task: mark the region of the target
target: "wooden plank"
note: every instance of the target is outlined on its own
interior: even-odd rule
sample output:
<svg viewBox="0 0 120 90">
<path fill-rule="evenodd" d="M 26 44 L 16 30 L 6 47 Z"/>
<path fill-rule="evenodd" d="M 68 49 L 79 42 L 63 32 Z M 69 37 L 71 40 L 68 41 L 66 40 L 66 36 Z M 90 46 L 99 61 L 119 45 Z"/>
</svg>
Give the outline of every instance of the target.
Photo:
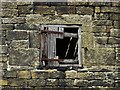
<svg viewBox="0 0 120 90">
<path fill-rule="evenodd" d="M 82 45 L 81 40 L 81 28 L 79 26 L 78 33 L 78 56 L 79 66 L 82 67 L 82 66 L 81 53 L 81 46 L 82 48 L 81 43 Z"/>
<path fill-rule="evenodd" d="M 64 33 L 63 37 L 64 36 L 65 37 L 69 37 L 78 38 L 78 34 L 70 33 Z"/>
<path fill-rule="evenodd" d="M 78 60 L 70 59 L 65 59 L 62 61 L 60 61 L 60 64 L 78 64 L 79 63 Z"/>
<path fill-rule="evenodd" d="M 42 58 L 42 61 L 63 61 L 65 59 L 60 59 L 50 58 L 52 59 L 46 58 Z"/>
</svg>

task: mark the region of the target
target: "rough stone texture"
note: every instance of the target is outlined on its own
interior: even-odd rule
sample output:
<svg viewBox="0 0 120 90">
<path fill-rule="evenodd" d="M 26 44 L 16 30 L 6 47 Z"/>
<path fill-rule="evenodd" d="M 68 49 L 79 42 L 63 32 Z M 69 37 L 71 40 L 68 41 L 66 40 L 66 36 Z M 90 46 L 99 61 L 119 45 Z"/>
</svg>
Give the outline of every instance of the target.
<svg viewBox="0 0 120 90">
<path fill-rule="evenodd" d="M 66 73 L 66 78 L 73 78 L 73 79 L 77 78 L 77 71 L 72 70 L 74 71 L 70 70 L 72 71 L 68 71 L 64 72 Z"/>
<path fill-rule="evenodd" d="M 1 27 L 2 25 L 2 30 L 13 30 L 13 24 L 2 24 Z"/>
<path fill-rule="evenodd" d="M 18 10 L 19 16 L 26 16 L 24 15 L 29 14 L 33 13 L 33 9 L 31 5 L 26 5 L 28 6 L 18 6 Z"/>
<path fill-rule="evenodd" d="M 28 35 L 26 31 L 7 31 L 7 40 L 27 40 L 28 39 Z"/>
<path fill-rule="evenodd" d="M 37 32 L 30 32 L 29 35 L 30 48 L 40 48 L 40 35 L 39 31 L 35 31 Z"/>
<path fill-rule="evenodd" d="M 55 12 L 55 7 L 54 6 L 48 7 L 50 6 L 35 6 L 34 9 L 34 13 L 37 14 L 45 15 L 48 14 L 53 14 L 54 16 Z"/>
<path fill-rule="evenodd" d="M 76 8 L 77 10 L 78 15 L 79 14 L 86 15 L 92 15 L 93 13 L 93 7 L 87 7 L 81 6 Z"/>
<path fill-rule="evenodd" d="M 70 2 L 10 2 L 5 2 L 0 5 L 2 7 L 2 11 L 0 11 L 1 20 L 0 25 L 1 23 L 0 32 L 0 67 L 0 76 L 2 77 L 0 81 L 0 85 L 3 87 L 2 90 L 43 90 L 119 90 L 120 84 L 120 39 L 120 35 L 119 31 L 120 27 L 120 2 L 92 2 L 92 0 L 85 0 L 88 2 L 74 2 L 71 0 L 67 0 Z M 80 26 L 81 31 L 82 45 L 82 50 L 81 48 L 82 56 L 82 63 L 83 67 L 79 68 L 75 67 L 71 68 L 60 68 L 58 69 L 51 67 L 51 69 L 48 67 L 42 67 L 40 55 L 40 27 L 42 24 L 57 25 L 76 25 Z M 62 70 L 64 71 L 57 71 Z"/>
<path fill-rule="evenodd" d="M 9 24 L 18 23 L 25 23 L 25 18 L 23 17 L 16 17 L 14 18 L 2 18 L 2 23 L 8 24 L 7 23 Z"/>
<path fill-rule="evenodd" d="M 2 17 L 11 17 L 18 16 L 18 10 L 14 9 L 2 9 Z"/>
<path fill-rule="evenodd" d="M 67 14 L 75 14 L 76 12 L 75 11 L 75 7 L 73 6 L 60 6 L 56 7 L 57 9 L 57 13 L 58 15 Z"/>
<path fill-rule="evenodd" d="M 7 9 L 16 9 L 17 7 L 17 2 L 2 2 L 2 8 Z"/>
<path fill-rule="evenodd" d="M 10 44 L 11 47 L 14 48 L 28 48 L 29 47 L 29 43 L 28 40 L 12 40 L 12 42 Z"/>
<path fill-rule="evenodd" d="M 34 49 L 30 48 L 32 49 L 11 49 L 10 51 L 10 55 L 9 60 L 11 65 L 17 65 L 20 66 L 18 65 L 27 66 L 31 66 L 35 67 L 35 66 L 39 65 L 39 50 L 38 49 Z"/>
<path fill-rule="evenodd" d="M 31 78 L 30 72 L 28 71 L 19 71 L 18 73 L 18 77 L 21 78 L 28 79 L 26 78 Z"/>
</svg>

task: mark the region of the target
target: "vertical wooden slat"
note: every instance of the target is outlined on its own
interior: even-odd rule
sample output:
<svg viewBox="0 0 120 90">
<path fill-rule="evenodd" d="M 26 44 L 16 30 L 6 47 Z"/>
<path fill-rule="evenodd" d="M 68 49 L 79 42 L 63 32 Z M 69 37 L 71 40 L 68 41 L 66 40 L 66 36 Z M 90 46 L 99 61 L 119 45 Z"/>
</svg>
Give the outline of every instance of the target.
<svg viewBox="0 0 120 90">
<path fill-rule="evenodd" d="M 81 28 L 79 26 L 78 33 L 78 56 L 79 66 L 82 67 L 82 66 L 81 53 Z"/>
</svg>

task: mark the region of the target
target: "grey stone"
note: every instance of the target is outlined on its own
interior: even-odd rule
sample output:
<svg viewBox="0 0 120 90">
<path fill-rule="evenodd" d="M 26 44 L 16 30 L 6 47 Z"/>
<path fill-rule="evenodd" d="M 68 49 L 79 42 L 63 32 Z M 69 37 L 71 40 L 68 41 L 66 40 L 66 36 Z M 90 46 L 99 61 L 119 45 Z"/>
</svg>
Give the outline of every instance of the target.
<svg viewBox="0 0 120 90">
<path fill-rule="evenodd" d="M 120 29 L 120 21 L 114 21 L 114 28 L 116 29 Z"/>
<path fill-rule="evenodd" d="M 21 23 L 25 23 L 25 18 L 23 17 L 16 17 L 12 18 L 2 18 L 2 22 L 6 24 L 8 23 L 9 24 Z"/>
<path fill-rule="evenodd" d="M 27 40 L 28 38 L 28 33 L 25 31 L 7 31 L 7 40 Z"/>
<path fill-rule="evenodd" d="M 101 7 L 101 12 L 109 12 L 120 13 L 120 8 L 118 7 Z"/>
<path fill-rule="evenodd" d="M 4 62 L 8 61 L 8 56 L 4 54 L 0 54 L 0 62 Z"/>
<path fill-rule="evenodd" d="M 51 15 L 49 14 L 54 15 L 55 13 L 55 6 L 50 6 L 52 7 L 46 6 L 35 6 L 34 8 L 34 12 L 35 14 L 48 15 L 46 14 Z"/>
<path fill-rule="evenodd" d="M 30 73 L 32 74 L 32 78 L 35 79 L 39 78 L 41 79 L 44 78 L 42 79 L 46 79 L 50 78 L 50 73 L 49 73 L 44 70 L 45 71 L 34 71 L 34 70 Z"/>
<path fill-rule="evenodd" d="M 29 87 L 34 86 L 40 87 L 41 86 L 45 86 L 45 79 L 33 79 L 28 81 L 28 85 Z"/>
<path fill-rule="evenodd" d="M 51 78 L 65 78 L 65 73 L 60 71 L 53 71 L 55 72 L 51 72 L 50 75 Z"/>
<path fill-rule="evenodd" d="M 47 79 L 46 81 L 46 85 L 49 86 L 53 86 L 53 87 L 58 85 L 58 80 L 56 79 Z"/>
<path fill-rule="evenodd" d="M 40 35 L 39 31 L 36 32 L 32 31 L 34 32 L 30 32 L 29 35 L 30 47 L 31 48 L 40 48 Z"/>
<path fill-rule="evenodd" d="M 17 7 L 17 2 L 2 2 L 2 8 L 5 9 L 16 9 Z"/>
<path fill-rule="evenodd" d="M 11 17 L 18 16 L 18 10 L 14 9 L 2 9 L 2 16 L 5 17 Z"/>
<path fill-rule="evenodd" d="M 23 16 L 27 15 L 25 14 L 29 14 L 33 13 L 33 10 L 32 5 L 29 5 L 25 6 L 18 6 L 18 12 L 21 17 L 23 13 Z"/>
<path fill-rule="evenodd" d="M 2 30 L 13 30 L 13 24 L 2 24 L 1 27 L 2 25 Z"/>
<path fill-rule="evenodd" d="M 100 20 L 108 20 L 110 18 L 110 14 L 101 13 L 99 14 L 95 14 L 95 19 Z"/>
<path fill-rule="evenodd" d="M 39 30 L 39 25 L 33 24 L 15 24 L 15 29 L 22 30 Z"/>
<path fill-rule="evenodd" d="M 94 20 L 93 23 L 94 25 L 99 26 L 106 26 L 104 25 L 108 26 L 112 26 L 112 20 Z"/>
<path fill-rule="evenodd" d="M 88 81 L 86 80 L 75 79 L 74 82 L 75 87 L 76 86 L 83 87 L 87 87 L 88 85 Z"/>
<path fill-rule="evenodd" d="M 4 77 L 7 78 L 16 78 L 17 76 L 17 71 L 5 71 L 4 73 Z"/>
<path fill-rule="evenodd" d="M 5 45 L 6 43 L 5 44 L 6 38 L 4 37 L 0 37 L 0 45 Z"/>
<path fill-rule="evenodd" d="M 76 13 L 75 10 L 75 6 L 58 6 L 57 8 L 56 6 L 57 12 L 58 15 L 67 14 L 75 14 Z"/>
<path fill-rule="evenodd" d="M 92 15 L 94 13 L 93 8 L 94 7 L 89 7 L 79 6 L 75 9 L 77 10 L 77 14 L 86 15 Z"/>
<path fill-rule="evenodd" d="M 29 41 L 27 40 L 12 40 L 12 41 L 9 46 L 13 48 L 28 48 L 29 46 Z"/>
<path fill-rule="evenodd" d="M 34 49 L 30 48 L 32 49 L 13 49 L 10 51 L 9 52 L 10 56 L 9 61 L 10 59 L 10 65 L 26 66 L 30 66 L 35 67 L 39 65 L 39 50 L 38 49 Z"/>
<path fill-rule="evenodd" d="M 6 31 L 4 30 L 0 30 L 0 37 L 2 37 L 6 36 Z"/>
<path fill-rule="evenodd" d="M 0 53 L 4 54 L 3 53 L 5 54 L 8 53 L 8 46 L 2 45 L 0 45 Z"/>
</svg>

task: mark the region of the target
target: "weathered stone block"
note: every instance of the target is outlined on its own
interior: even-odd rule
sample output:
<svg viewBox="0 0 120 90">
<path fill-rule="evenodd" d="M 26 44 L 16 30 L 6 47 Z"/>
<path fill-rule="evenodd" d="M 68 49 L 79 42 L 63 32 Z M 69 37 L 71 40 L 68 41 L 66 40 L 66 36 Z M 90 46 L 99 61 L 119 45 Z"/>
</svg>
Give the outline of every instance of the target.
<svg viewBox="0 0 120 90">
<path fill-rule="evenodd" d="M 40 78 L 40 79 L 43 78 L 43 79 L 50 78 L 50 73 L 49 73 L 45 71 L 33 71 L 31 72 L 32 76 L 33 79 Z"/>
<path fill-rule="evenodd" d="M 2 25 L 2 30 L 13 30 L 13 24 L 2 24 L 1 27 Z"/>
<path fill-rule="evenodd" d="M 2 22 L 6 24 L 8 23 L 9 24 L 21 23 L 25 23 L 25 18 L 23 17 L 16 17 L 12 18 L 2 18 Z"/>
<path fill-rule="evenodd" d="M 17 2 L 2 2 L 2 8 L 5 9 L 16 9 L 17 7 Z"/>
<path fill-rule="evenodd" d="M 8 56 L 4 54 L 0 54 L 0 62 L 6 62 L 8 60 Z"/>
<path fill-rule="evenodd" d="M 105 1 L 101 2 L 103 1 L 99 2 L 94 2 L 91 0 L 89 0 L 89 5 L 92 6 L 90 5 L 95 6 L 111 6 L 111 2 L 107 2 Z"/>
<path fill-rule="evenodd" d="M 120 9 L 119 11 L 120 8 L 118 7 L 101 7 L 101 12 L 109 12 L 120 13 Z"/>
<path fill-rule="evenodd" d="M 117 76 L 118 78 L 117 73 L 109 72 L 107 73 L 106 74 L 107 79 L 108 79 L 111 80 L 109 79 L 114 80 Z"/>
<path fill-rule="evenodd" d="M 26 1 L 28 2 L 24 1 L 26 2 L 17 2 L 17 5 L 24 5 L 22 6 L 26 5 L 30 5 L 34 2 L 30 2 Z"/>
<path fill-rule="evenodd" d="M 35 6 L 34 8 L 34 12 L 35 14 L 39 14 L 43 15 L 46 14 L 44 15 L 49 14 L 50 14 L 54 15 L 55 13 L 55 7 L 54 6 L 48 7 L 50 6 Z"/>
<path fill-rule="evenodd" d="M 28 14 L 34 13 L 33 12 L 33 10 L 32 5 L 28 5 L 26 6 L 18 6 L 18 12 L 21 17 L 22 13 L 23 15 Z"/>
<path fill-rule="evenodd" d="M 46 81 L 46 85 L 49 86 L 53 86 L 53 87 L 58 85 L 58 80 L 56 79 L 47 79 Z"/>
<path fill-rule="evenodd" d="M 95 13 L 100 13 L 100 7 L 95 7 Z"/>
<path fill-rule="evenodd" d="M 111 29 L 110 36 L 113 37 L 120 37 L 120 31 L 119 33 L 120 29 Z"/>
<path fill-rule="evenodd" d="M 28 48 L 29 46 L 29 41 L 27 40 L 12 40 L 9 46 L 16 49 L 17 48 Z"/>
<path fill-rule="evenodd" d="M 100 81 L 100 79 L 105 80 L 106 78 L 106 73 L 104 72 L 95 72 L 94 75 L 95 79 L 99 79 Z"/>
<path fill-rule="evenodd" d="M 75 14 L 75 6 L 58 6 L 57 8 L 56 6 L 57 12 L 59 15 L 64 14 Z"/>
<path fill-rule="evenodd" d="M 97 49 L 93 49 L 87 50 L 86 48 L 85 53 L 85 60 L 83 61 L 83 65 L 86 66 L 90 67 L 88 66 L 93 66 L 108 65 L 115 65 L 115 55 L 114 48 L 95 48 Z"/>
<path fill-rule="evenodd" d="M 112 2 L 112 6 L 120 6 L 120 2 Z"/>
<path fill-rule="evenodd" d="M 18 10 L 14 9 L 2 9 L 2 16 L 5 17 L 11 17 L 18 16 Z"/>
<path fill-rule="evenodd" d="M 22 78 L 26 79 L 31 78 L 31 74 L 30 71 L 19 71 L 18 73 L 18 77 L 21 78 Z"/>
<path fill-rule="evenodd" d="M 92 15 L 94 12 L 93 7 L 89 7 L 79 6 L 75 9 L 77 10 L 77 14 L 86 15 L 84 14 L 88 15 Z"/>
<path fill-rule="evenodd" d="M 31 48 L 40 48 L 40 34 L 37 30 L 37 32 L 30 32 L 29 35 L 30 47 Z"/>
<path fill-rule="evenodd" d="M 120 20 L 120 14 L 117 14 L 113 13 L 115 14 L 110 14 L 110 19 L 116 21 Z"/>
<path fill-rule="evenodd" d="M 107 66 L 103 65 L 105 66 L 92 66 L 92 68 L 88 68 L 88 71 L 91 72 L 114 72 L 115 68 L 115 66 Z"/>
<path fill-rule="evenodd" d="M 5 37 L 6 35 L 6 31 L 4 30 L 0 30 L 0 37 Z"/>
<path fill-rule="evenodd" d="M 83 87 L 87 87 L 88 85 L 88 81 L 86 80 L 75 79 L 74 82 L 75 87 L 76 86 Z"/>
<path fill-rule="evenodd" d="M 72 2 L 69 0 L 68 0 L 67 5 L 75 5 L 84 6 L 88 6 L 88 2 Z"/>
<path fill-rule="evenodd" d="M 30 48 L 32 49 L 12 49 L 9 51 L 10 57 L 9 56 L 10 65 L 26 66 L 30 66 L 35 67 L 39 65 L 39 50 L 37 49 Z"/>
<path fill-rule="evenodd" d="M 95 19 L 100 20 L 108 20 L 110 18 L 109 14 L 99 13 L 101 14 L 95 14 Z"/>
<path fill-rule="evenodd" d="M 94 74 L 90 72 L 91 73 L 85 72 L 78 72 L 78 77 L 76 77 L 82 80 L 87 80 L 94 79 Z"/>
<path fill-rule="evenodd" d="M 114 28 L 116 29 L 120 29 L 120 21 L 114 21 Z"/>
<path fill-rule="evenodd" d="M 22 78 L 23 79 L 14 78 L 10 79 L 9 77 L 8 81 L 8 85 L 11 87 L 18 87 L 17 89 L 19 90 L 21 86 L 22 87 L 27 87 L 27 80 Z M 15 88 L 15 89 L 16 89 L 17 88 Z"/>
<path fill-rule="evenodd" d="M 25 31 L 7 31 L 7 40 L 27 40 L 28 38 L 28 33 Z"/>
<path fill-rule="evenodd" d="M 34 86 L 40 87 L 41 86 L 45 86 L 45 79 L 31 79 L 33 80 L 28 80 L 28 85 L 29 87 Z"/>
<path fill-rule="evenodd" d="M 0 80 L 0 86 L 3 86 L 8 85 L 8 81 L 6 80 Z"/>
<path fill-rule="evenodd" d="M 15 29 L 22 30 L 39 30 L 39 25 L 31 24 L 15 24 Z"/>
<path fill-rule="evenodd" d="M 65 74 L 66 74 L 66 78 L 73 78 L 73 79 L 77 78 L 77 71 L 72 70 L 70 71 L 66 71 Z"/>
<path fill-rule="evenodd" d="M 115 87 L 118 87 L 119 89 L 120 85 L 120 80 L 116 80 L 115 83 Z"/>
<path fill-rule="evenodd" d="M 4 54 L 7 53 L 8 53 L 8 47 L 4 45 L 0 45 L 0 53 L 3 53 L 1 54 L 5 53 Z"/>
<path fill-rule="evenodd" d="M 60 71 L 55 71 L 50 73 L 50 78 L 65 78 L 65 73 Z"/>
<path fill-rule="evenodd" d="M 16 78 L 17 76 L 17 71 L 6 71 L 5 70 L 4 75 L 3 77 L 8 78 Z"/>
<path fill-rule="evenodd" d="M 93 26 L 93 32 L 96 33 L 103 33 L 107 32 L 106 26 Z"/>
<path fill-rule="evenodd" d="M 112 26 L 112 20 L 94 20 L 93 23 L 94 25 L 99 26 L 106 26 L 104 25 L 108 26 Z"/>
<path fill-rule="evenodd" d="M 67 86 L 68 87 L 72 87 L 74 84 L 74 80 L 70 79 L 59 79 L 58 84 L 59 86 L 63 86 L 63 87 Z"/>
<path fill-rule="evenodd" d="M 113 87 L 114 86 L 113 81 L 103 80 L 93 80 L 89 82 L 88 85 L 89 86 L 98 86 L 109 87 Z"/>
<path fill-rule="evenodd" d="M 4 37 L 0 37 L 0 45 L 5 45 L 6 43 L 5 44 L 6 38 Z"/>
</svg>

